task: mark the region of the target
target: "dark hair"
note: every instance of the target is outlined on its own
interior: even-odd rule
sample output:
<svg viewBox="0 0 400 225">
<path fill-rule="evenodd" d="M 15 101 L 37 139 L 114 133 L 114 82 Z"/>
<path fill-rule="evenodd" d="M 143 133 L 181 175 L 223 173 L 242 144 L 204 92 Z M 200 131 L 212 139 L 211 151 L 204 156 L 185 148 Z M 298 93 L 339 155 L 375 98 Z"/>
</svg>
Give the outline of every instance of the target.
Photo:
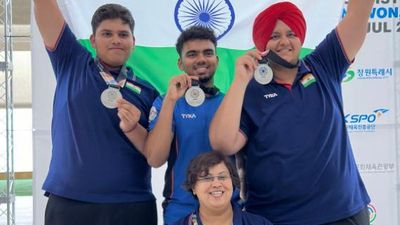
<svg viewBox="0 0 400 225">
<path fill-rule="evenodd" d="M 234 187 L 239 187 L 240 181 L 236 169 L 229 158 L 221 153 L 216 151 L 210 151 L 212 152 L 203 153 L 192 159 L 188 167 L 186 176 L 186 180 L 184 183 L 184 188 L 191 192 L 196 184 L 199 176 L 205 176 L 209 175 L 209 169 L 217 164 L 224 163 L 227 168 L 228 168 L 232 182 Z"/>
<path fill-rule="evenodd" d="M 182 50 L 184 43 L 185 43 L 192 40 L 207 40 L 211 41 L 214 45 L 216 48 L 217 44 L 217 41 L 214 33 L 212 29 L 202 26 L 201 26 L 195 25 L 197 26 L 192 26 L 183 31 L 180 35 L 177 40 L 176 47 L 177 52 L 181 57 Z"/>
<path fill-rule="evenodd" d="M 127 8 L 121 5 L 117 4 L 107 4 L 100 6 L 95 12 L 92 17 L 91 23 L 93 35 L 96 31 L 101 22 L 105 20 L 112 19 L 121 19 L 124 23 L 128 24 L 130 28 L 132 33 L 133 33 L 135 23 L 131 13 Z"/>
</svg>

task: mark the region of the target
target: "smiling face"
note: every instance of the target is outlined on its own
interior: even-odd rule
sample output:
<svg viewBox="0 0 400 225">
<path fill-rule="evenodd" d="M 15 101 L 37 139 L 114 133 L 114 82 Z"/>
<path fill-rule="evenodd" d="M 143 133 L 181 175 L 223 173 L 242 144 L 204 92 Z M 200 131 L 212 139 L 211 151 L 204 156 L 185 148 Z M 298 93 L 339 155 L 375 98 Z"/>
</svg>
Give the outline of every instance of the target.
<svg viewBox="0 0 400 225">
<path fill-rule="evenodd" d="M 131 30 L 129 25 L 125 23 L 120 19 L 108 19 L 102 21 L 99 25 L 94 35 L 91 35 L 90 40 L 93 48 L 95 48 L 97 56 L 100 60 L 106 64 L 111 67 L 117 67 L 125 64 L 133 49 L 135 41 Z"/>
<path fill-rule="evenodd" d="M 203 176 L 199 176 L 195 185 L 193 189 L 193 194 L 197 196 L 200 204 L 200 210 L 209 211 L 219 211 L 228 209 L 231 205 L 230 201 L 232 196 L 233 186 L 230 174 L 228 169 L 222 161 L 221 163 L 209 168 L 209 174 Z"/>
<path fill-rule="evenodd" d="M 277 53 L 281 57 L 287 61 L 292 64 L 296 64 L 298 61 L 301 48 L 301 41 L 291 29 L 285 23 L 280 20 L 278 20 L 274 29 L 272 33 L 269 41 L 267 42 L 266 49 L 269 49 Z"/>
<path fill-rule="evenodd" d="M 182 48 L 181 57 L 178 61 L 178 65 L 181 70 L 185 71 L 185 73 L 191 76 L 197 76 L 201 82 L 205 85 L 212 83 L 212 79 L 216 70 L 218 63 L 218 58 L 216 54 L 215 46 L 210 40 L 194 39 L 184 43 Z"/>
</svg>

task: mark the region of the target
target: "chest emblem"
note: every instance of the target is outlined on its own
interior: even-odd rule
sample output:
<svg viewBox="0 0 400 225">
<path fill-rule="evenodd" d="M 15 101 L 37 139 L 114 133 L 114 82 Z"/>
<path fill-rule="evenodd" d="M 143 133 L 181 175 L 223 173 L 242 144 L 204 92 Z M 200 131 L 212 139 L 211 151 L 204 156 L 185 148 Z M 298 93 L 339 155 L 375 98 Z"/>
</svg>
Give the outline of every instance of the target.
<svg viewBox="0 0 400 225">
<path fill-rule="evenodd" d="M 277 97 L 279 95 L 276 93 L 268 93 L 270 94 L 266 94 L 263 96 L 267 99 L 269 99 Z"/>
<path fill-rule="evenodd" d="M 305 75 L 304 74 L 303 79 L 302 77 L 300 81 L 304 88 L 306 88 L 312 84 L 316 82 L 316 78 L 310 73 L 309 73 Z"/>
<path fill-rule="evenodd" d="M 192 113 L 190 114 L 186 114 L 182 113 L 181 115 L 183 119 L 196 119 L 197 118 L 196 114 Z"/>
<path fill-rule="evenodd" d="M 150 110 L 149 117 L 149 123 L 151 122 L 157 117 L 158 113 L 157 109 L 153 106 L 152 106 Z"/>
<path fill-rule="evenodd" d="M 137 94 L 140 94 L 141 93 L 141 89 L 140 87 L 133 84 L 129 82 L 126 82 L 125 87 L 133 92 Z"/>
</svg>

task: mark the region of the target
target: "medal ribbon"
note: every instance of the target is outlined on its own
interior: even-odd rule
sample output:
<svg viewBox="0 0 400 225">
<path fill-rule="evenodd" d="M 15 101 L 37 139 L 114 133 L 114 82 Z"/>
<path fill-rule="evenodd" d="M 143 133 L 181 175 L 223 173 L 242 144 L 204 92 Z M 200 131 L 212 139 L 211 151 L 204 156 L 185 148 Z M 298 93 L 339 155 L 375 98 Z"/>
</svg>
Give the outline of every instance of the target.
<svg viewBox="0 0 400 225">
<path fill-rule="evenodd" d="M 204 93 L 209 95 L 213 96 L 219 93 L 219 89 L 216 87 L 215 86 L 211 87 L 205 87 L 200 81 L 193 79 L 192 80 L 192 86 L 198 86 L 202 89 Z"/>
<path fill-rule="evenodd" d="M 99 73 L 109 87 L 111 87 L 119 89 L 125 86 L 127 77 L 127 69 L 125 65 L 123 65 L 116 80 L 114 78 L 108 70 L 107 72 L 102 64 L 101 64 L 99 59 L 97 58 L 96 57 L 95 62 L 100 71 Z"/>
<path fill-rule="evenodd" d="M 216 87 L 215 86 L 211 87 L 206 87 L 200 84 L 200 86 L 199 86 L 204 92 L 204 93 L 209 95 L 214 96 L 219 93 L 219 89 Z"/>
</svg>

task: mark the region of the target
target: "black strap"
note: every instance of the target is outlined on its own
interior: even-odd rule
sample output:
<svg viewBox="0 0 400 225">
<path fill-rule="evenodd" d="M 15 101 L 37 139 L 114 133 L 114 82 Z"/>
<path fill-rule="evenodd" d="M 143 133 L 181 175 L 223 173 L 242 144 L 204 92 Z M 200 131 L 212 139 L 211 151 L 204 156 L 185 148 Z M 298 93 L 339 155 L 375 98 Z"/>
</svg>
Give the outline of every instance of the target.
<svg viewBox="0 0 400 225">
<path fill-rule="evenodd" d="M 299 66 L 299 60 L 296 64 L 292 64 L 288 62 L 284 59 L 279 56 L 278 54 L 271 50 L 270 50 L 267 55 L 262 58 L 263 59 L 258 62 L 261 63 L 267 63 L 268 61 L 269 60 L 273 62 L 286 68 L 291 68 L 289 69 L 296 68 Z"/>
<path fill-rule="evenodd" d="M 207 87 L 200 85 L 200 87 L 204 92 L 204 93 L 209 95 L 214 96 L 219 93 L 219 89 L 216 87 L 215 86 L 211 87 Z"/>
<path fill-rule="evenodd" d="M 207 87 L 203 86 L 201 82 L 197 80 L 193 79 L 192 80 L 192 86 L 198 86 L 203 90 L 205 94 L 213 96 L 219 93 L 219 89 L 218 88 L 214 86 L 210 87 Z"/>
</svg>

